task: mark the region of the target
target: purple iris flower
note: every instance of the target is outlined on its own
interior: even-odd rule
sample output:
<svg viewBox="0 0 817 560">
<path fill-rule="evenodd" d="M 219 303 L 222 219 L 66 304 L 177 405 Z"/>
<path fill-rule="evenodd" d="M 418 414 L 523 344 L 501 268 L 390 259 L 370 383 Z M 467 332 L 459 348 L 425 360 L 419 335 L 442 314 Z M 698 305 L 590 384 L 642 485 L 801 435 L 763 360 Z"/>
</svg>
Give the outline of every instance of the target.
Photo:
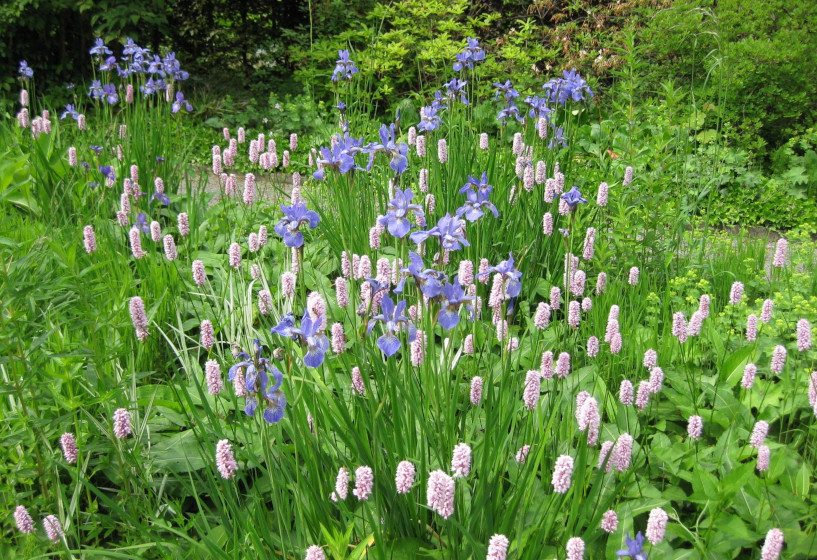
<svg viewBox="0 0 817 560">
<path fill-rule="evenodd" d="M 431 269 L 425 269 L 422 259 L 417 253 L 409 250 L 409 258 L 410 262 L 408 266 L 401 269 L 401 272 L 407 275 L 402 277 L 394 290 L 395 293 L 402 293 L 407 277 L 410 276 L 414 278 L 416 284 L 424 295 L 429 298 L 435 298 L 442 292 L 443 283 L 447 278 L 444 273 Z"/>
<path fill-rule="evenodd" d="M 175 93 L 175 100 L 172 105 L 172 113 L 174 114 L 179 112 L 183 107 L 187 112 L 191 112 L 193 110 L 193 106 L 184 98 L 184 94 L 180 91 Z"/>
<path fill-rule="evenodd" d="M 131 56 L 137 53 L 141 53 L 143 49 L 135 43 L 132 38 L 127 38 L 126 43 L 123 48 L 123 55 L 127 56 Z"/>
<path fill-rule="evenodd" d="M 459 310 L 462 305 L 466 303 L 466 309 L 470 310 L 473 316 L 473 308 L 469 302 L 473 301 L 476 297 L 467 295 L 458 281 L 458 275 L 455 275 L 453 283 L 447 283 L 443 286 L 440 301 L 441 308 L 438 317 L 438 322 L 444 329 L 449 330 L 455 327 L 459 321 Z"/>
<path fill-rule="evenodd" d="M 525 101 L 531 108 L 528 114 L 532 119 L 546 118 L 554 111 L 547 106 L 547 99 L 536 96 L 528 96 Z"/>
<path fill-rule="evenodd" d="M 573 186 L 569 191 L 561 195 L 561 199 L 565 201 L 568 205 L 571 210 L 574 210 L 578 204 L 583 203 L 587 203 L 587 199 L 582 196 L 577 186 Z"/>
<path fill-rule="evenodd" d="M 164 193 L 163 193 L 156 192 L 151 195 L 150 202 L 154 200 L 159 200 L 162 204 L 166 206 L 170 204 L 170 200 L 168 196 Z"/>
<path fill-rule="evenodd" d="M 386 332 L 377 339 L 377 345 L 387 358 L 391 356 L 397 352 L 401 345 L 400 341 L 396 334 L 401 327 L 401 324 L 406 326 L 409 336 L 408 341 L 413 342 L 416 337 L 416 329 L 409 319 L 404 313 L 406 306 L 406 300 L 399 301 L 396 306 L 388 295 L 384 295 L 381 301 L 381 307 L 382 313 L 375 316 L 368 323 L 367 333 L 370 333 L 375 323 L 379 321 L 383 322 L 385 327 Z"/>
<path fill-rule="evenodd" d="M 118 68 L 116 57 L 110 55 L 100 66 L 100 71 L 111 71 Z"/>
<path fill-rule="evenodd" d="M 147 218 L 146 214 L 142 212 L 138 212 L 137 219 L 134 227 L 138 227 L 143 233 L 148 234 L 150 233 L 150 229 Z"/>
<path fill-rule="evenodd" d="M 475 191 L 469 189 L 465 192 L 467 200 L 456 212 L 457 216 L 463 216 L 470 222 L 474 222 L 483 216 L 486 210 L 491 211 L 496 219 L 498 216 L 498 211 L 493 203 L 489 200 L 490 190 L 479 190 Z"/>
<path fill-rule="evenodd" d="M 89 164 L 85 161 L 80 162 L 80 164 L 82 167 L 86 169 L 86 171 L 90 171 L 90 164 Z"/>
<path fill-rule="evenodd" d="M 498 82 L 493 84 L 496 90 L 495 96 L 495 100 L 499 99 L 499 96 L 502 95 L 504 99 L 505 105 L 509 104 L 516 98 L 520 95 L 517 90 L 515 90 L 511 81 L 507 80 L 504 84 Z"/>
<path fill-rule="evenodd" d="M 520 114 L 518 107 L 513 103 L 511 102 L 504 108 L 498 113 L 497 120 L 501 120 L 504 125 L 509 118 L 515 118 L 517 121 L 522 122 L 524 121 L 524 116 Z"/>
<path fill-rule="evenodd" d="M 27 80 L 33 78 L 34 72 L 32 68 L 28 66 L 27 62 L 24 60 L 20 60 L 19 67 L 18 71 L 19 75 L 22 80 Z"/>
<path fill-rule="evenodd" d="M 509 259 L 501 262 L 496 266 L 488 268 L 485 272 L 478 274 L 477 277 L 495 273 L 501 274 L 506 282 L 506 296 L 509 298 L 517 297 L 521 291 L 521 282 L 520 280 L 522 273 L 514 268 L 514 260 L 512 254 L 509 254 Z"/>
<path fill-rule="evenodd" d="M 367 171 L 371 170 L 375 155 L 379 152 L 385 152 L 391 156 L 390 167 L 400 175 L 406 170 L 408 163 L 407 157 L 408 151 L 408 145 L 405 143 L 397 143 L 395 135 L 395 124 L 393 123 L 388 127 L 384 124 L 381 125 L 379 132 L 381 143 L 371 143 L 365 147 L 362 151 L 369 154 L 369 161 L 367 167 Z"/>
<path fill-rule="evenodd" d="M 153 55 L 152 59 L 148 63 L 148 67 L 147 72 L 153 74 L 159 74 L 162 78 L 166 76 L 162 59 L 157 55 Z"/>
<path fill-rule="evenodd" d="M 95 40 L 94 46 L 89 50 L 89 54 L 96 56 L 102 56 L 111 55 L 112 51 L 106 47 L 102 39 L 98 37 Z"/>
<path fill-rule="evenodd" d="M 473 69 L 475 63 L 485 59 L 485 51 L 480 47 L 478 39 L 470 37 L 468 37 L 465 49 L 456 55 L 457 62 L 454 63 L 453 70 L 459 72 L 464 68 Z"/>
<path fill-rule="evenodd" d="M 92 83 L 89 89 L 89 95 L 93 97 L 93 98 L 97 100 L 101 98 L 105 93 L 100 80 L 92 80 Z"/>
<path fill-rule="evenodd" d="M 551 149 L 558 144 L 563 147 L 567 147 L 567 141 L 563 135 L 563 126 L 555 126 L 554 123 L 551 123 L 551 129 L 554 131 L 550 138 L 548 149 Z"/>
<path fill-rule="evenodd" d="M 440 241 L 442 248 L 446 250 L 459 250 L 462 245 L 471 246 L 464 236 L 465 223 L 462 219 L 449 213 L 439 219 L 437 226 L 425 231 L 417 231 L 411 234 L 410 239 L 415 243 L 420 244 L 430 237 L 437 237 Z"/>
<path fill-rule="evenodd" d="M 91 147 L 90 145 L 90 149 L 98 156 L 102 153 L 104 147 L 96 145 L 92 145 Z"/>
<path fill-rule="evenodd" d="M 145 96 L 149 96 L 162 90 L 166 87 L 162 80 L 155 80 L 150 76 L 144 85 L 140 86 L 141 91 L 143 92 Z"/>
<path fill-rule="evenodd" d="M 300 328 L 296 328 L 292 329 L 293 334 L 298 335 L 301 341 L 307 345 L 307 352 L 304 356 L 304 364 L 306 367 L 317 368 L 323 363 L 325 354 L 328 350 L 329 346 L 329 342 L 327 336 L 320 330 L 320 326 L 325 319 L 322 315 L 313 320 L 306 310 L 302 319 Z"/>
<path fill-rule="evenodd" d="M 555 78 L 546 83 L 542 86 L 548 93 L 548 97 L 551 102 L 556 102 L 564 106 L 569 99 L 576 102 L 584 100 L 586 93 L 588 98 L 592 98 L 594 94 L 585 81 L 574 69 L 569 71 L 565 70 L 562 78 Z"/>
<path fill-rule="evenodd" d="M 113 167 L 105 165 L 100 165 L 99 168 L 100 173 L 105 177 L 115 182 L 116 176 Z"/>
<path fill-rule="evenodd" d="M 631 539 L 628 532 L 626 533 L 625 540 L 625 546 L 628 548 L 617 551 L 616 553 L 618 557 L 628 557 L 632 560 L 647 560 L 648 556 L 643 550 L 645 542 L 645 538 L 640 531 L 639 531 L 635 539 Z"/>
<path fill-rule="evenodd" d="M 115 85 L 111 84 L 106 84 L 103 88 L 103 97 L 105 101 L 109 104 L 114 104 L 118 101 L 119 97 Z"/>
<path fill-rule="evenodd" d="M 60 119 L 61 120 L 67 117 L 67 116 L 71 116 L 76 121 L 79 117 L 79 113 L 75 109 L 73 104 L 67 104 L 65 108 L 66 110 L 61 114 Z"/>
<path fill-rule="evenodd" d="M 327 168 L 339 170 L 341 174 L 345 174 L 353 169 L 360 170 L 364 169 L 356 165 L 354 157 L 361 149 L 362 138 L 358 139 L 353 138 L 346 132 L 343 137 L 338 140 L 333 147 L 321 147 L 320 151 L 321 157 L 317 162 L 318 166 L 318 170 L 313 173 L 313 177 L 317 180 L 323 180 L 325 176 L 325 172 Z"/>
<path fill-rule="evenodd" d="M 286 338 L 292 338 L 293 340 L 297 340 L 297 335 L 293 332 L 295 328 L 295 322 L 294 315 L 290 312 L 283 316 L 279 324 L 271 329 L 271 333 L 280 335 Z"/>
<path fill-rule="evenodd" d="M 284 215 L 274 229 L 283 239 L 286 246 L 297 248 L 302 247 L 304 243 L 303 233 L 298 229 L 304 224 L 308 224 L 310 229 L 314 229 L 320 223 L 320 216 L 314 211 L 307 209 L 305 202 L 298 201 L 291 206 L 280 205 Z"/>
<path fill-rule="evenodd" d="M 469 175 L 467 177 L 467 182 L 459 191 L 460 195 L 472 189 L 490 194 L 493 187 L 488 182 L 487 172 L 483 172 L 480 181 Z"/>
<path fill-rule="evenodd" d="M 424 107 L 421 112 L 421 121 L 417 126 L 418 130 L 428 132 L 438 129 L 443 122 L 441 118 L 437 113 L 438 109 L 432 105 Z"/>
<path fill-rule="evenodd" d="M 331 80 L 334 82 L 344 79 L 348 81 L 352 80 L 354 74 L 358 73 L 358 69 L 350 58 L 350 54 L 348 50 L 339 50 L 338 53 L 339 59 L 336 61 L 336 65 Z"/>
<path fill-rule="evenodd" d="M 467 106 L 469 102 L 466 95 L 465 88 L 467 81 L 461 80 L 455 78 L 443 85 L 446 87 L 446 97 L 450 100 L 454 100 L 459 94 L 460 101 Z"/>
<path fill-rule="evenodd" d="M 253 339 L 256 350 L 254 357 L 242 351 L 236 355 L 243 360 L 230 367 L 228 374 L 228 380 L 232 382 L 240 368 L 245 368 L 245 385 L 249 394 L 246 398 L 245 413 L 249 416 L 253 416 L 259 404 L 259 397 L 266 406 L 262 416 L 267 423 L 276 423 L 283 419 L 286 405 L 286 396 L 280 389 L 283 379 L 283 373 L 272 365 L 268 359 L 262 356 L 263 348 L 258 339 Z"/>
<path fill-rule="evenodd" d="M 410 231 L 411 227 L 410 218 L 411 214 L 418 215 L 424 218 L 425 216 L 422 206 L 411 203 L 414 195 L 411 189 L 400 190 L 396 189 L 395 198 L 389 202 L 387 214 L 379 219 L 378 223 L 386 227 L 391 235 L 398 238 L 402 238 Z"/>
<path fill-rule="evenodd" d="M 189 77 L 189 73 L 185 71 L 181 70 L 180 63 L 176 60 L 174 51 L 166 55 L 162 60 L 162 67 L 164 75 L 172 77 L 176 81 L 184 81 Z"/>
</svg>

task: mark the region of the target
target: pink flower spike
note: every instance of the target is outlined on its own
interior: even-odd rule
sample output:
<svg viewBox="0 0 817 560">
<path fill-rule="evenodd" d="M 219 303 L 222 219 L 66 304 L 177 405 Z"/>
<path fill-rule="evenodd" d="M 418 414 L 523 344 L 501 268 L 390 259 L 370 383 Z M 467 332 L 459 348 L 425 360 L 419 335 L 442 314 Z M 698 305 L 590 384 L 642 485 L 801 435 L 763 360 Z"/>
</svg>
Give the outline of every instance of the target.
<svg viewBox="0 0 817 560">
<path fill-rule="evenodd" d="M 322 549 L 322 548 L 316 545 L 312 545 L 306 550 L 306 554 L 303 560 L 325 560 L 326 558 L 325 554 Z"/>
<path fill-rule="evenodd" d="M 373 490 L 373 472 L 371 468 L 367 466 L 361 466 L 356 469 L 355 474 L 355 488 L 352 493 L 357 497 L 359 501 L 367 501 Z"/>
<path fill-rule="evenodd" d="M 43 525 L 47 538 L 53 542 L 58 542 L 64 537 L 64 533 L 60 523 L 57 517 L 53 515 L 47 515 L 43 521 Z"/>
<path fill-rule="evenodd" d="M 515 459 L 518 464 L 525 464 L 527 458 L 529 454 L 531 447 L 530 445 L 525 445 L 519 449 L 515 455 Z"/>
<path fill-rule="evenodd" d="M 97 249 L 95 234 L 93 226 L 89 225 L 83 228 L 83 234 L 84 246 L 87 253 L 90 254 L 94 253 Z"/>
<path fill-rule="evenodd" d="M 560 378 L 564 378 L 568 376 L 570 372 L 570 354 L 566 352 L 562 352 L 559 356 L 556 363 L 555 372 Z"/>
<path fill-rule="evenodd" d="M 659 367 L 656 367 L 651 370 L 650 375 L 649 383 L 650 389 L 650 394 L 656 394 L 660 392 L 663 386 L 664 374 L 663 369 Z"/>
<path fill-rule="evenodd" d="M 641 381 L 639 384 L 636 396 L 635 404 L 639 412 L 643 411 L 649 403 L 650 389 L 651 387 L 649 381 Z"/>
<path fill-rule="evenodd" d="M 29 534 L 35 531 L 33 520 L 26 508 L 22 505 L 18 505 L 15 510 L 14 515 L 15 523 L 18 530 L 23 533 Z"/>
<path fill-rule="evenodd" d="M 750 445 L 753 447 L 758 448 L 763 445 L 766 438 L 768 434 L 769 428 L 768 422 L 762 420 L 755 423 L 752 434 L 750 438 Z"/>
<path fill-rule="evenodd" d="M 396 470 L 395 480 L 397 493 L 400 494 L 406 494 L 410 492 L 414 484 L 416 471 L 414 466 L 411 462 L 404 460 L 399 463 Z"/>
<path fill-rule="evenodd" d="M 619 393 L 619 399 L 621 403 L 625 406 L 631 406 L 634 401 L 634 388 L 632 384 L 629 380 L 626 379 L 621 382 Z"/>
<path fill-rule="evenodd" d="M 797 323 L 796 328 L 797 346 L 799 351 L 803 352 L 808 350 L 812 347 L 811 334 L 811 327 L 809 321 L 805 319 L 800 319 Z"/>
<path fill-rule="evenodd" d="M 763 303 L 761 312 L 760 319 L 764 324 L 769 324 L 773 310 L 774 304 L 773 300 L 769 299 L 765 299 Z"/>
<path fill-rule="evenodd" d="M 343 324 L 339 322 L 337 322 L 332 325 L 331 334 L 331 343 L 332 349 L 335 354 L 341 354 L 345 351 L 346 339 L 344 331 Z"/>
<path fill-rule="evenodd" d="M 349 478 L 349 472 L 345 467 L 341 467 L 338 472 L 336 479 L 334 496 L 341 500 L 345 500 L 348 494 Z M 337 499 L 333 499 L 333 501 L 338 501 Z"/>
<path fill-rule="evenodd" d="M 774 373 L 778 375 L 781 373 L 785 365 L 786 358 L 787 354 L 786 348 L 782 345 L 778 345 L 774 347 L 771 361 L 770 370 Z"/>
<path fill-rule="evenodd" d="M 141 342 L 145 341 L 149 335 L 147 318 L 144 303 L 138 295 L 131 298 L 129 305 L 129 309 L 133 325 L 136 332 L 137 339 Z"/>
<path fill-rule="evenodd" d="M 238 243 L 233 242 L 229 248 L 229 265 L 236 270 L 240 267 L 241 263 L 241 249 Z"/>
<path fill-rule="evenodd" d="M 213 346 L 215 344 L 214 331 L 211 321 L 207 320 L 203 320 L 200 327 L 201 341 L 202 346 L 209 351 Z"/>
<path fill-rule="evenodd" d="M 761 445 L 758 449 L 758 453 L 756 467 L 759 472 L 764 472 L 768 470 L 770 462 L 770 451 L 769 447 L 765 445 Z"/>
<path fill-rule="evenodd" d="M 632 267 L 629 272 L 628 283 L 633 286 L 638 284 L 640 272 L 638 267 Z"/>
<path fill-rule="evenodd" d="M 211 359 L 206 362 L 205 367 L 205 378 L 208 389 L 208 393 L 211 395 L 217 395 L 223 390 L 224 385 L 220 368 L 218 361 Z"/>
<path fill-rule="evenodd" d="M 483 379 L 478 376 L 471 379 L 470 396 L 470 401 L 473 406 L 479 406 L 482 396 L 483 384 Z"/>
<path fill-rule="evenodd" d="M 701 416 L 697 415 L 689 416 L 688 423 L 688 434 L 691 439 L 697 440 L 701 437 L 703 429 L 703 422 Z"/>
<path fill-rule="evenodd" d="M 644 354 L 643 361 L 643 366 L 649 370 L 653 369 L 657 364 L 657 352 L 652 349 L 648 349 Z"/>
<path fill-rule="evenodd" d="M 132 431 L 130 416 L 127 410 L 123 408 L 119 408 L 114 412 L 113 419 L 113 431 L 115 436 L 120 439 L 125 439 Z"/>
<path fill-rule="evenodd" d="M 588 339 L 586 349 L 587 347 L 587 353 L 588 357 L 596 357 L 600 349 L 600 344 L 598 338 L 594 336 L 592 336 Z"/>
<path fill-rule="evenodd" d="M 618 516 L 614 510 L 607 510 L 603 515 L 601 523 L 601 529 L 609 534 L 613 533 L 617 530 L 618 526 Z"/>
<path fill-rule="evenodd" d="M 758 317 L 754 314 L 750 314 L 747 319 L 746 334 L 746 338 L 748 342 L 752 342 L 756 341 L 757 337 Z"/>
<path fill-rule="evenodd" d="M 466 443 L 460 443 L 454 447 L 451 465 L 451 470 L 454 478 L 464 478 L 469 475 L 471 467 L 471 449 Z"/>
<path fill-rule="evenodd" d="M 506 560 L 507 553 L 510 543 L 506 536 L 499 534 L 495 534 L 490 539 L 487 553 L 486 560 Z"/>
<path fill-rule="evenodd" d="M 780 238 L 777 242 L 775 251 L 773 259 L 773 266 L 779 268 L 784 267 L 788 254 L 788 244 L 786 238 Z"/>
<path fill-rule="evenodd" d="M 75 436 L 71 433 L 64 433 L 60 438 L 60 443 L 63 453 L 64 459 L 69 463 L 76 463 L 78 456 L 78 451 Z"/>
<path fill-rule="evenodd" d="M 729 303 L 732 305 L 736 305 L 740 303 L 742 299 L 744 291 L 744 287 L 743 283 L 737 281 L 733 283 L 733 284 L 730 290 Z"/>
<path fill-rule="evenodd" d="M 581 538 L 577 537 L 573 537 L 569 539 L 566 546 L 567 560 L 582 560 L 584 555 L 585 547 L 585 543 Z"/>
<path fill-rule="evenodd" d="M 659 544 L 664 538 L 669 515 L 661 508 L 654 508 L 650 513 L 645 534 L 647 539 L 653 546 Z"/>
<path fill-rule="evenodd" d="M 552 476 L 552 484 L 555 492 L 563 494 L 567 492 L 571 485 L 571 480 L 574 463 L 572 457 L 565 455 L 561 455 L 556 461 Z"/>
<path fill-rule="evenodd" d="M 222 478 L 227 479 L 233 478 L 238 469 L 238 465 L 234 457 L 232 447 L 226 438 L 217 442 L 215 454 L 215 459 L 217 468 Z"/>
<path fill-rule="evenodd" d="M 364 395 L 366 391 L 364 383 L 361 372 L 359 367 L 356 366 L 352 368 L 351 376 L 353 389 L 360 395 Z"/>
<path fill-rule="evenodd" d="M 617 472 L 622 472 L 626 470 L 630 467 L 633 448 L 634 440 L 629 434 L 625 433 L 619 436 L 613 449 L 612 462 L 613 466 Z"/>
<path fill-rule="evenodd" d="M 446 519 L 452 515 L 454 511 L 454 497 L 455 483 L 454 479 L 441 470 L 436 470 L 430 473 L 427 485 L 427 505 L 443 518 Z"/>
<path fill-rule="evenodd" d="M 761 560 L 778 560 L 782 551 L 784 543 L 784 534 L 779 528 L 772 528 L 767 534 L 761 552 Z"/>
<path fill-rule="evenodd" d="M 756 364 L 750 363 L 745 366 L 743 376 L 741 381 L 741 385 L 744 389 L 748 390 L 752 388 L 754 384 L 757 371 Z"/>
</svg>

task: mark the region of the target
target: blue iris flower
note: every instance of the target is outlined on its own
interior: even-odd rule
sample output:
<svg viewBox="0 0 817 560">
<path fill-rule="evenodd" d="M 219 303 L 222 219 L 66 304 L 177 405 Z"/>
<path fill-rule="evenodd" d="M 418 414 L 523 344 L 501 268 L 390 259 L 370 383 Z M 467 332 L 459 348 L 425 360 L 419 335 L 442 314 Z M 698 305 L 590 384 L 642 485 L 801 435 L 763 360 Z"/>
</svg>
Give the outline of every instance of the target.
<svg viewBox="0 0 817 560">
<path fill-rule="evenodd" d="M 102 152 L 103 150 L 103 146 L 93 145 L 89 147 L 98 157 Z"/>
<path fill-rule="evenodd" d="M 18 71 L 19 75 L 22 80 L 27 80 L 33 78 L 34 72 L 32 68 L 28 66 L 27 62 L 24 60 L 20 60 L 19 67 Z"/>
<path fill-rule="evenodd" d="M 582 196 L 577 186 L 573 186 L 569 191 L 561 195 L 561 199 L 565 201 L 568 205 L 571 210 L 574 210 L 578 204 L 583 203 L 587 203 L 587 199 Z"/>
<path fill-rule="evenodd" d="M 388 295 L 384 295 L 381 301 L 381 313 L 375 316 L 368 322 L 367 333 L 370 333 L 373 327 L 376 322 L 384 322 L 385 333 L 377 339 L 377 345 L 387 358 L 395 354 L 399 349 L 401 345 L 400 341 L 396 334 L 404 324 L 409 334 L 408 341 L 413 342 L 416 337 L 416 329 L 409 319 L 404 313 L 406 306 L 406 300 L 399 301 L 396 306 Z"/>
<path fill-rule="evenodd" d="M 350 58 L 350 54 L 348 50 L 339 50 L 338 53 L 339 58 L 336 62 L 336 65 L 331 80 L 334 82 L 344 79 L 348 81 L 352 80 L 354 74 L 358 73 L 358 69 Z"/>
<path fill-rule="evenodd" d="M 536 96 L 528 96 L 525 101 L 531 108 L 528 114 L 532 119 L 547 118 L 554 111 L 547 106 L 547 99 Z"/>
<path fill-rule="evenodd" d="M 100 165 L 99 168 L 100 173 L 105 177 L 115 182 L 116 176 L 113 167 L 105 165 Z"/>
<path fill-rule="evenodd" d="M 447 89 L 446 95 L 448 99 L 453 100 L 459 95 L 460 101 L 467 106 L 469 102 L 466 95 L 465 88 L 467 81 L 461 80 L 455 78 L 443 85 Z"/>
<path fill-rule="evenodd" d="M 61 114 L 60 119 L 61 120 L 67 117 L 67 116 L 71 116 L 76 121 L 79 117 L 79 113 L 75 110 L 74 105 L 70 104 L 66 104 L 65 111 Z"/>
<path fill-rule="evenodd" d="M 424 218 L 425 216 L 422 206 L 411 203 L 414 195 L 411 189 L 400 190 L 396 189 L 395 198 L 389 202 L 387 214 L 379 219 L 379 224 L 385 226 L 391 235 L 398 238 L 403 238 L 411 229 L 410 217 L 412 213 Z"/>
<path fill-rule="evenodd" d="M 453 67 L 454 71 L 460 71 L 464 68 L 473 69 L 475 63 L 485 59 L 485 51 L 480 47 L 478 39 L 470 37 L 468 37 L 465 49 L 456 55 L 457 62 L 454 63 Z"/>
<path fill-rule="evenodd" d="M 497 120 L 501 120 L 504 125 L 508 119 L 513 118 L 520 122 L 524 122 L 524 116 L 520 114 L 518 107 L 512 102 L 504 108 L 498 113 Z"/>
<path fill-rule="evenodd" d="M 511 81 L 508 80 L 504 83 L 493 83 L 493 85 L 496 90 L 495 96 L 495 100 L 498 100 L 501 94 L 503 97 L 503 99 L 506 105 L 511 103 L 514 99 L 519 97 L 520 94 L 515 90 Z"/>
<path fill-rule="evenodd" d="M 458 280 L 458 275 L 455 275 L 453 283 L 447 283 L 443 286 L 440 301 L 441 308 L 438 317 L 438 322 L 444 329 L 449 330 L 455 327 L 459 321 L 459 309 L 464 303 L 467 310 L 471 311 L 473 319 L 473 308 L 469 302 L 473 301 L 476 297 L 467 295 Z"/>
<path fill-rule="evenodd" d="M 112 51 L 106 47 L 102 39 L 96 37 L 94 45 L 89 51 L 90 54 L 96 56 L 104 56 L 111 55 Z"/>
<path fill-rule="evenodd" d="M 628 548 L 617 551 L 616 553 L 618 557 L 628 557 L 632 560 L 647 560 L 648 556 L 643 550 L 645 542 L 645 538 L 640 531 L 639 531 L 635 539 L 631 539 L 628 532 L 625 537 L 625 546 Z"/>
<path fill-rule="evenodd" d="M 154 200 L 159 200 L 162 204 L 166 206 L 170 204 L 170 200 L 168 196 L 164 193 L 163 193 L 156 192 L 151 195 L 150 201 L 152 202 Z"/>
<path fill-rule="evenodd" d="M 515 268 L 513 255 L 509 253 L 509 259 L 501 262 L 496 266 L 488 268 L 486 271 L 477 275 L 478 277 L 494 273 L 499 273 L 506 282 L 506 296 L 509 298 L 517 297 L 521 291 L 521 282 L 520 280 L 522 273 Z"/>
<path fill-rule="evenodd" d="M 548 148 L 551 149 L 558 144 L 563 147 L 567 147 L 567 141 L 563 135 L 563 127 L 561 126 L 556 127 L 554 123 L 551 123 L 551 128 L 553 132 L 550 138 Z"/>
<path fill-rule="evenodd" d="M 339 170 L 342 175 L 354 169 L 359 171 L 364 169 L 357 166 L 354 158 L 357 153 L 361 151 L 360 145 L 362 142 L 362 138 L 358 139 L 353 138 L 346 132 L 343 137 L 338 140 L 333 147 L 321 147 L 320 151 L 321 157 L 317 162 L 319 168 L 313 173 L 313 177 L 317 180 L 324 180 L 326 168 Z"/>
<path fill-rule="evenodd" d="M 100 66 L 100 71 L 111 71 L 118 68 L 117 62 L 115 56 L 109 56 Z"/>
<path fill-rule="evenodd" d="M 300 227 L 306 223 L 312 230 L 320 223 L 320 216 L 314 211 L 307 209 L 305 202 L 299 200 L 291 206 L 280 205 L 284 215 L 274 229 L 283 239 L 286 246 L 296 248 L 302 247 L 304 243 L 303 233 L 300 231 Z"/>
<path fill-rule="evenodd" d="M 567 101 L 571 100 L 576 102 L 584 100 L 586 94 L 588 98 L 592 98 L 594 94 L 585 81 L 574 69 L 569 71 L 565 70 L 562 78 L 555 78 L 550 80 L 541 87 L 547 91 L 550 102 L 565 105 Z"/>
<path fill-rule="evenodd" d="M 100 80 L 93 80 L 89 89 L 89 95 L 93 97 L 93 98 L 97 100 L 103 97 L 105 93 Z"/>
<path fill-rule="evenodd" d="M 417 126 L 418 130 L 429 132 L 438 129 L 443 122 L 441 117 L 437 114 L 438 110 L 434 105 L 424 107 L 422 113 L 421 121 Z"/>
<path fill-rule="evenodd" d="M 370 171 L 376 154 L 380 152 L 384 152 L 391 156 L 390 167 L 400 175 L 407 169 L 408 163 L 407 157 L 408 151 L 408 144 L 396 142 L 395 124 L 393 123 L 388 127 L 384 124 L 381 125 L 379 132 L 381 143 L 371 143 L 365 147 L 362 151 L 369 154 L 369 160 L 366 171 Z"/>
<path fill-rule="evenodd" d="M 480 181 L 469 175 L 467 177 L 467 182 L 459 191 L 460 195 L 472 189 L 489 194 L 491 193 L 493 187 L 488 182 L 487 172 L 483 172 Z"/>
<path fill-rule="evenodd" d="M 400 280 L 394 291 L 396 293 L 402 293 L 408 275 L 413 277 L 417 286 L 424 295 L 429 298 L 435 298 L 442 292 L 443 283 L 447 278 L 444 273 L 431 269 L 426 269 L 420 256 L 413 251 L 409 251 L 409 258 L 410 262 L 408 266 L 401 269 L 401 272 L 405 274 Z"/>
<path fill-rule="evenodd" d="M 187 112 L 191 112 L 193 110 L 193 106 L 184 98 L 184 94 L 180 91 L 175 93 L 175 100 L 172 105 L 172 113 L 174 114 L 179 112 L 183 107 Z"/>
<path fill-rule="evenodd" d="M 286 338 L 292 338 L 293 340 L 297 340 L 297 336 L 294 332 L 295 326 L 295 322 L 294 315 L 290 312 L 283 316 L 279 324 L 271 329 L 271 333 L 280 335 Z"/>
<path fill-rule="evenodd" d="M 329 342 L 327 337 L 320 329 L 325 318 L 321 316 L 313 320 L 306 310 L 302 319 L 300 328 L 292 329 L 293 334 L 298 335 L 301 341 L 307 345 L 307 352 L 304 356 L 304 364 L 306 367 L 317 368 L 323 363 L 325 355 L 329 347 Z"/>
<path fill-rule="evenodd" d="M 116 88 L 113 84 L 106 84 L 103 88 L 103 100 L 109 104 L 114 104 L 119 100 L 118 94 Z"/>
<path fill-rule="evenodd" d="M 465 222 L 457 216 L 453 216 L 449 213 L 439 219 L 437 226 L 425 231 L 417 231 L 411 234 L 410 239 L 415 243 L 420 244 L 430 237 L 437 237 L 443 249 L 448 250 L 459 250 L 461 245 L 470 246 L 470 243 L 464 238 L 464 232 Z"/>
<path fill-rule="evenodd" d="M 123 55 L 127 56 L 131 56 L 137 53 L 142 53 L 142 48 L 134 42 L 132 38 L 127 38 L 126 43 L 123 48 Z"/>
<path fill-rule="evenodd" d="M 141 212 L 137 215 L 137 219 L 134 227 L 138 227 L 143 233 L 148 234 L 150 233 L 150 229 L 147 218 L 147 214 Z"/>
<path fill-rule="evenodd" d="M 256 349 L 254 357 L 244 352 L 239 352 L 237 356 L 243 360 L 231 366 L 228 375 L 228 380 L 232 382 L 240 368 L 245 368 L 245 383 L 248 394 L 244 411 L 249 416 L 253 416 L 259 404 L 259 398 L 265 405 L 263 415 L 264 420 L 269 423 L 277 423 L 283 419 L 286 405 L 286 396 L 280 389 L 283 379 L 283 373 L 272 365 L 268 359 L 262 356 L 263 348 L 258 339 L 254 339 L 254 344 Z"/>
<path fill-rule="evenodd" d="M 457 216 L 463 216 L 470 222 L 474 222 L 483 216 L 486 210 L 491 211 L 496 219 L 498 216 L 498 211 L 494 204 L 489 200 L 490 190 L 472 190 L 468 189 L 465 194 L 467 199 L 463 206 L 458 208 L 456 212 Z"/>
</svg>

